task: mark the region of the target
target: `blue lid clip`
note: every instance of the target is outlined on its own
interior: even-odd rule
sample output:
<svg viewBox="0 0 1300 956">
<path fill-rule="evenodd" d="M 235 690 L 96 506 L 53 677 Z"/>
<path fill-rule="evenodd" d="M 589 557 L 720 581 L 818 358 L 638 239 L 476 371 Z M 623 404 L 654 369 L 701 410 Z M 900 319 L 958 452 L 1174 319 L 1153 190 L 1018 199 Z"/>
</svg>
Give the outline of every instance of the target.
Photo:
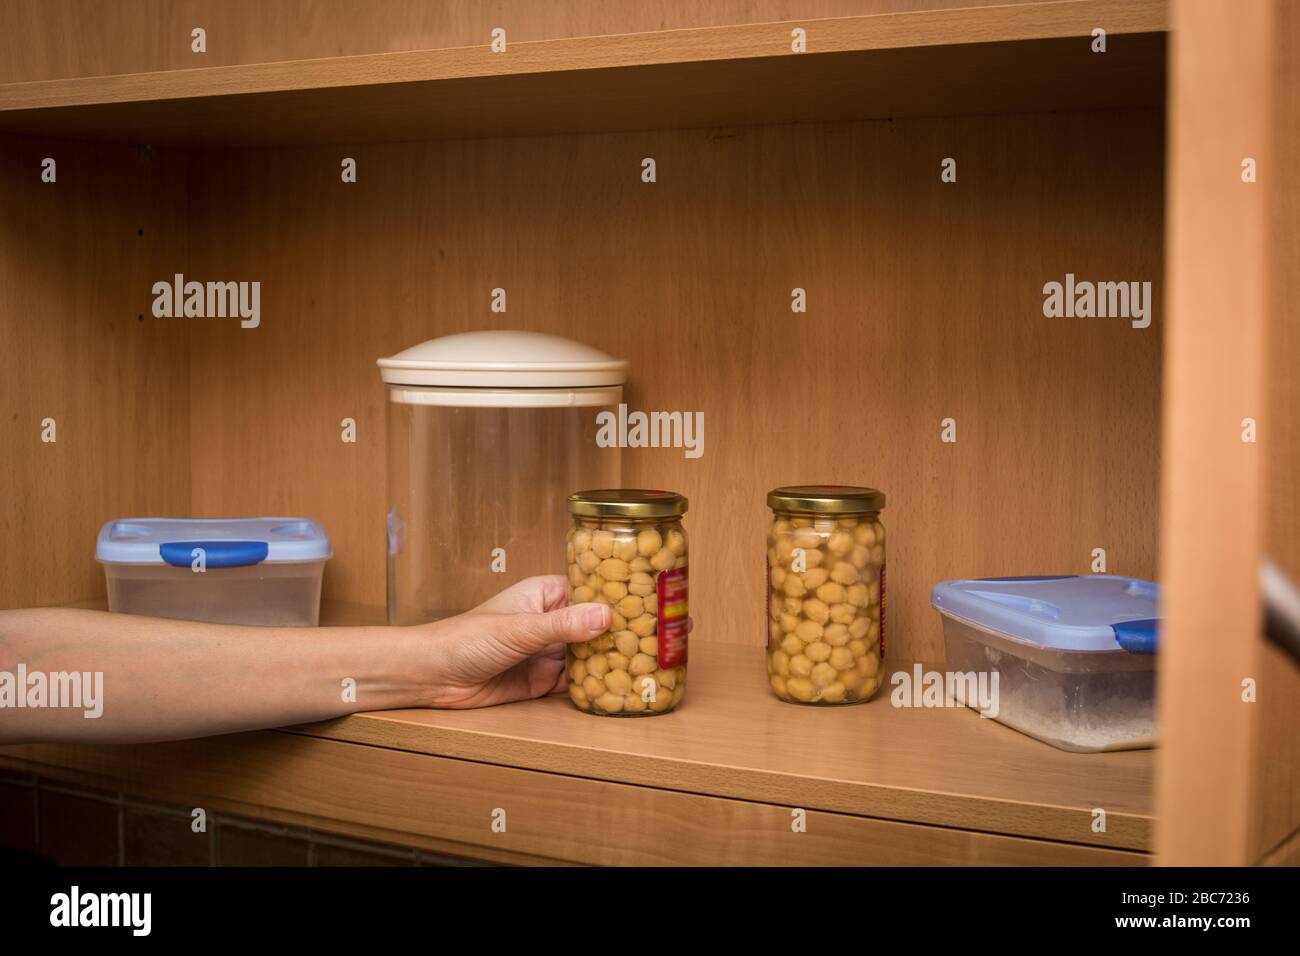
<svg viewBox="0 0 1300 956">
<path fill-rule="evenodd" d="M 160 543 L 159 550 L 163 561 L 174 567 L 190 568 L 194 559 L 193 550 L 203 548 L 205 565 L 208 569 L 247 567 L 257 565 L 266 559 L 269 550 L 267 541 L 247 541 L 211 540 L 207 541 L 181 541 Z"/>
<path fill-rule="evenodd" d="M 1137 654 L 1155 654 L 1157 650 L 1157 629 L 1158 621 L 1154 619 L 1144 619 L 1117 623 L 1112 626 L 1118 643 L 1126 651 Z"/>
</svg>

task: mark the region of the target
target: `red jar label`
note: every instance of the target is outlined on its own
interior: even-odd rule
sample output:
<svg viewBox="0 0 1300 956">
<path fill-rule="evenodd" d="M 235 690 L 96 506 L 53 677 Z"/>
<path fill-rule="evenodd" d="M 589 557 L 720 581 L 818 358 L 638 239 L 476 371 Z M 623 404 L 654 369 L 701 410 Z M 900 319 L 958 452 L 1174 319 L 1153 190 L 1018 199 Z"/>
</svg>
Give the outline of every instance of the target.
<svg viewBox="0 0 1300 956">
<path fill-rule="evenodd" d="M 688 603 L 688 568 L 680 568 L 661 572 L 656 578 L 658 639 L 658 664 L 661 669 L 669 669 L 687 664 L 687 643 L 690 626 Z"/>
</svg>

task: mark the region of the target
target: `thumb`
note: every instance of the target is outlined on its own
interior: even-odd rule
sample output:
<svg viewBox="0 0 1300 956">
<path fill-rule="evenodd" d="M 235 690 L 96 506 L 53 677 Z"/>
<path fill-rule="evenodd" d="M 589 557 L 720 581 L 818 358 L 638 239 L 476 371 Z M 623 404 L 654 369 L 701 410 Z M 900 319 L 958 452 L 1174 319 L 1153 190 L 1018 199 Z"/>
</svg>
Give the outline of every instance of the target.
<svg viewBox="0 0 1300 956">
<path fill-rule="evenodd" d="M 511 616 L 502 636 L 506 643 L 523 656 L 530 656 L 558 643 L 564 644 L 589 640 L 607 631 L 611 622 L 610 607 L 597 603 L 583 603 L 543 613 L 524 613 Z"/>
</svg>

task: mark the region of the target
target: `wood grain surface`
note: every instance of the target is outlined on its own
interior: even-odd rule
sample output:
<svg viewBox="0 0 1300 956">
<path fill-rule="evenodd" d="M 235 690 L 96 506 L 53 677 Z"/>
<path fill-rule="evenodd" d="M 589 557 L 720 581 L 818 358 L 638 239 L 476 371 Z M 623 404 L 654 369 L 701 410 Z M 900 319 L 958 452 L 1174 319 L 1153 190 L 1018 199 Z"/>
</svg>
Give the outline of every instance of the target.
<svg viewBox="0 0 1300 956">
<path fill-rule="evenodd" d="M 1151 578 L 1155 568 L 1160 397 L 1162 132 L 1159 114 L 1140 112 L 944 119 L 323 149 L 221 151 L 195 160 L 190 258 L 174 267 L 196 277 L 262 281 L 264 320 L 254 331 L 226 322 L 191 323 L 192 503 L 197 515 L 304 514 L 323 521 L 336 549 L 325 575 L 328 598 L 374 605 L 385 601 L 385 395 L 373 360 L 426 339 L 469 329 L 514 327 L 570 336 L 632 361 L 627 401 L 633 409 L 703 411 L 706 425 L 704 457 L 686 460 L 681 449 L 628 450 L 623 466 L 627 485 L 672 488 L 690 496 L 694 640 L 762 643 L 765 492 L 785 482 L 869 484 L 887 491 L 889 652 L 903 659 L 941 660 L 944 648 L 929 589 L 949 577 L 1089 571 L 1093 548 L 1106 548 L 1108 571 Z M 1094 278 L 1156 280 L 1152 327 L 1134 330 L 1125 319 L 1044 319 L 1042 285 L 1069 272 Z M 338 182 L 342 155 L 358 159 L 359 183 Z M 939 183 L 939 162 L 958 157 L 958 183 Z M 508 313 L 488 311 L 494 287 L 508 289 Z M 658 183 L 640 182 L 640 161 L 657 158 Z M 339 421 L 356 419 L 358 443 L 341 443 Z M 808 313 L 789 311 L 794 287 L 807 289 Z M 947 417 L 957 419 L 957 443 L 939 440 Z M 475 521 L 452 505 L 447 520 Z"/>
<path fill-rule="evenodd" d="M 1270 104 L 1274 4 L 1226 5 L 1209 0 L 1192 0 L 1176 5 L 1171 67 L 1167 284 L 1169 288 L 1162 492 L 1161 578 L 1164 583 L 1158 699 L 1163 744 L 1157 779 L 1157 860 L 1166 865 L 1241 865 L 1256 860 L 1261 849 L 1252 845 L 1259 797 L 1252 785 L 1261 710 L 1243 699 L 1243 682 L 1262 679 L 1258 578 L 1263 514 L 1261 444 L 1243 442 L 1243 419 L 1267 416 L 1264 387 L 1268 316 L 1269 186 L 1242 183 L 1242 158 L 1253 155 L 1267 166 L 1273 156 Z M 1219 515 L 1231 516 L 1207 536 L 1207 522 Z"/>
<path fill-rule="evenodd" d="M 502 53 L 481 45 L 447 49 L 7 84 L 0 87 L 0 130 L 157 144 L 223 146 L 253 144 L 386 141 L 837 120 L 897 116 L 1161 106 L 1163 100 L 1165 6 L 1162 0 L 1073 0 L 1039 3 L 513 43 Z M 1105 55 L 1092 53 L 1090 31 L 1101 23 L 1112 34 Z M 791 52 L 791 31 L 796 25 L 807 32 L 807 53 Z"/>
<path fill-rule="evenodd" d="M 156 324 L 149 312 L 149 286 L 170 263 L 183 256 L 188 237 L 178 210 L 185 206 L 183 161 L 164 152 L 6 137 L 0 145 L 0 585 L 0 607 L 67 603 L 105 593 L 103 572 L 93 559 L 97 531 L 105 520 L 128 515 L 184 513 L 190 500 L 188 351 L 186 326 Z M 56 182 L 41 182 L 42 160 L 55 159 Z M 54 418 L 56 442 L 44 443 L 42 421 Z"/>
<path fill-rule="evenodd" d="M 374 839 L 418 845 L 441 852 L 511 863 L 558 861 L 605 865 L 1143 865 L 1145 854 L 805 811 L 806 832 L 792 832 L 792 807 L 623 785 L 268 732 L 181 743 L 105 748 L 46 745 L 0 749 L 0 763 L 154 798 Z M 492 831 L 493 818 L 504 810 L 505 832 Z"/>
<path fill-rule="evenodd" d="M 388 748 L 602 780 L 873 817 L 1136 850 L 1146 850 L 1150 836 L 1153 751 L 1083 754 L 1062 752 L 962 708 L 922 709 L 892 706 L 888 685 L 868 704 L 838 708 L 811 708 L 780 702 L 767 690 L 762 652 L 757 648 L 711 643 L 692 650 L 686 703 L 674 714 L 640 720 L 598 718 L 578 712 L 564 696 L 475 711 L 396 711 L 368 714 L 297 728 L 293 732 Z M 324 621 L 356 624 L 383 619 L 380 610 L 329 606 Z M 1092 833 L 1093 808 L 1106 810 L 1106 833 Z M 910 670 L 910 665 L 894 664 L 885 670 Z"/>
</svg>

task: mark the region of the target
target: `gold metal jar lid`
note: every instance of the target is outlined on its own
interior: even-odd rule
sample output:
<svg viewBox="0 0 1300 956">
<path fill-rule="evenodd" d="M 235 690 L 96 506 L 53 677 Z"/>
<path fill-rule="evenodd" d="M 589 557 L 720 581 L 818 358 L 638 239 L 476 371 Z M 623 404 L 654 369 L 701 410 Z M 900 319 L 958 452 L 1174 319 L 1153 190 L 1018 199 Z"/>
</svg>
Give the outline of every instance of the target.
<svg viewBox="0 0 1300 956">
<path fill-rule="evenodd" d="M 885 494 L 877 489 L 851 486 L 827 485 L 782 486 L 769 492 L 767 498 L 769 508 L 779 511 L 821 514 L 849 514 L 879 511 L 885 506 Z"/>
<path fill-rule="evenodd" d="M 688 501 L 684 496 L 670 491 L 638 489 L 601 489 L 578 492 L 570 495 L 568 499 L 568 511 L 574 515 L 596 517 L 656 518 L 682 515 L 687 511 Z"/>
</svg>

